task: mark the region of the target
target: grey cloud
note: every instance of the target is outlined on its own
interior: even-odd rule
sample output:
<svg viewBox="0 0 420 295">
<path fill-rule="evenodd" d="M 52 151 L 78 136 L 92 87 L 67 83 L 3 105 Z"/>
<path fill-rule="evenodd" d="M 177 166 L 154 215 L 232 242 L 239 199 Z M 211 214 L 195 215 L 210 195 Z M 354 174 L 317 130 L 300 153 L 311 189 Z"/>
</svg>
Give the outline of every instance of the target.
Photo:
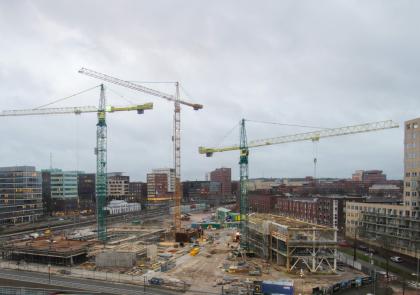
<svg viewBox="0 0 420 295">
<path fill-rule="evenodd" d="M 419 4 L 415 2 L 278 1 L 128 1 L 34 1 L 0 2 L 0 85 L 1 109 L 33 107 L 101 83 L 77 73 L 78 68 L 84 66 L 125 79 L 148 81 L 180 81 L 187 91 L 189 99 L 206 105 L 203 111 L 196 112 L 184 107 L 182 113 L 182 171 L 184 179 L 201 179 L 205 172 L 222 165 L 232 167 L 237 178 L 237 153 L 219 154 L 208 160 L 197 153 L 198 145 L 214 145 L 243 117 L 259 120 L 332 127 L 393 118 L 399 122 L 419 116 L 418 90 L 420 41 L 417 33 Z M 0 148 L 2 164 L 35 164 L 39 168 L 47 167 L 51 151 L 54 155 L 55 163 L 65 169 L 94 170 L 95 115 L 86 115 L 78 119 L 81 128 L 76 132 L 76 119 L 72 117 L 1 119 L 2 144 Z M 171 165 L 172 105 L 113 85 L 108 86 L 136 102 L 154 101 L 156 109 L 139 117 L 132 114 L 113 114 L 109 116 L 109 170 L 125 171 L 137 179 L 145 180 L 146 172 L 153 168 Z M 319 175 L 346 177 L 355 169 L 380 168 L 394 178 L 402 178 L 403 130 L 388 130 L 382 132 L 324 140 L 319 145 Z M 312 142 L 284 145 L 252 151 L 250 170 L 252 176 L 303 176 L 312 174 Z M 248 139 L 274 136 L 305 131 L 297 128 L 258 125 L 249 123 Z M 99 94 L 94 91 L 64 105 L 88 105 L 97 104 Z M 115 104 L 127 103 L 109 90 L 109 102 Z M 236 131 L 225 139 L 224 144 L 237 143 L 239 135 Z M 155 85 L 172 92 L 171 86 Z"/>
</svg>

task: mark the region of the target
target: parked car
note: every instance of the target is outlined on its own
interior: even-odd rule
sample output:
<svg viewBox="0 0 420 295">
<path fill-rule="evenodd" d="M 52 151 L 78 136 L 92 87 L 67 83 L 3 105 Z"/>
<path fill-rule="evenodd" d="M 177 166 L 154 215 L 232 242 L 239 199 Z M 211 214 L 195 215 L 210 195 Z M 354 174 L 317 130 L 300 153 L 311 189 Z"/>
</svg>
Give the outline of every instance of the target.
<svg viewBox="0 0 420 295">
<path fill-rule="evenodd" d="M 367 247 L 364 245 L 359 245 L 358 248 L 359 249 L 363 251 L 368 251 L 368 247 Z"/>
<path fill-rule="evenodd" d="M 396 256 L 392 256 L 391 258 L 390 256 L 390 260 L 396 263 L 400 263 L 404 261 L 403 260 L 401 257 Z"/>
<path fill-rule="evenodd" d="M 150 284 L 153 285 L 163 285 L 164 281 L 163 279 L 155 277 L 152 277 L 149 281 Z"/>
</svg>

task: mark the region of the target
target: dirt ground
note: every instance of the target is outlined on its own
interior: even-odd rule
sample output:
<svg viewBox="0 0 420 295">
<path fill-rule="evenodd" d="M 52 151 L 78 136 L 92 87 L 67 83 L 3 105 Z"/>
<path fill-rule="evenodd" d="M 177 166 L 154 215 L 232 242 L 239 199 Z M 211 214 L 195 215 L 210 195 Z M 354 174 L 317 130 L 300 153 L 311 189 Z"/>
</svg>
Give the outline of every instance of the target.
<svg viewBox="0 0 420 295">
<path fill-rule="evenodd" d="M 272 267 L 266 268 L 267 272 L 259 276 L 251 276 L 247 274 L 233 274 L 224 271 L 224 264 L 229 265 L 233 263 L 227 259 L 233 236 L 237 229 L 222 229 L 220 230 L 206 230 L 204 235 L 211 235 L 215 238 L 213 244 L 209 243 L 201 243 L 200 253 L 195 256 L 191 256 L 188 251 L 176 260 L 176 267 L 164 274 L 166 276 L 182 280 L 191 285 L 191 290 L 185 294 L 202 294 L 202 290 L 206 290 L 206 293 L 220 294 L 222 287 L 221 282 L 231 282 L 223 285 L 225 289 L 236 285 L 240 285 L 241 282 L 259 280 L 273 280 L 290 279 L 294 281 L 295 286 L 295 290 L 300 291 L 304 288 L 304 294 L 311 294 L 313 287 L 328 286 L 335 282 L 360 276 L 361 274 L 348 269 L 338 274 L 332 275 L 315 275 L 307 274 L 302 278 L 295 274 L 290 274 L 277 270 Z M 264 263 L 261 259 L 255 258 L 247 258 L 248 263 L 260 265 Z M 206 216 L 193 216 L 199 221 Z"/>
</svg>

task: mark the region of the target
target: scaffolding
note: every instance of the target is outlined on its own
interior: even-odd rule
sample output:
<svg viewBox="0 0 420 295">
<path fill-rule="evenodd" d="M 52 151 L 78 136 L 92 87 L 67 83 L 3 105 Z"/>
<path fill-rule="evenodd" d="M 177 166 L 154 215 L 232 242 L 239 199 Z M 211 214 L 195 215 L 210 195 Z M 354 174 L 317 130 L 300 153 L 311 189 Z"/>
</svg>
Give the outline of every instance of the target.
<svg viewBox="0 0 420 295">
<path fill-rule="evenodd" d="M 337 262 L 337 229 L 330 227 L 313 224 L 286 217 L 267 214 L 251 214 L 249 217 L 248 228 L 250 243 L 250 249 L 258 256 L 278 265 L 285 267 L 288 272 L 299 271 L 303 269 L 312 273 L 325 272 L 333 273 L 336 272 Z"/>
</svg>

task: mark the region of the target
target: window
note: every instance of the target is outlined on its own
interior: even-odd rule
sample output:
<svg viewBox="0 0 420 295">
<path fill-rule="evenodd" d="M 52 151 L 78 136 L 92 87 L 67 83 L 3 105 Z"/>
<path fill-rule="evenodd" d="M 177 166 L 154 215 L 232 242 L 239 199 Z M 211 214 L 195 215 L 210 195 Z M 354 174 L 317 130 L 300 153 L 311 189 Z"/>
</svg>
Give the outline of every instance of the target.
<svg viewBox="0 0 420 295">
<path fill-rule="evenodd" d="M 410 187 L 410 182 L 406 182 L 405 185 L 406 187 Z"/>
<path fill-rule="evenodd" d="M 415 192 L 412 192 L 412 196 L 417 196 L 417 192 L 413 191 Z"/>
<path fill-rule="evenodd" d="M 407 130 L 411 129 L 410 128 L 410 124 L 407 124 L 406 127 Z"/>
<path fill-rule="evenodd" d="M 407 177 L 411 176 L 410 175 L 410 172 L 408 172 L 404 175 Z"/>
<path fill-rule="evenodd" d="M 413 127 L 414 129 L 418 128 L 418 124 L 416 121 L 414 124 L 413 122 Z"/>
</svg>

